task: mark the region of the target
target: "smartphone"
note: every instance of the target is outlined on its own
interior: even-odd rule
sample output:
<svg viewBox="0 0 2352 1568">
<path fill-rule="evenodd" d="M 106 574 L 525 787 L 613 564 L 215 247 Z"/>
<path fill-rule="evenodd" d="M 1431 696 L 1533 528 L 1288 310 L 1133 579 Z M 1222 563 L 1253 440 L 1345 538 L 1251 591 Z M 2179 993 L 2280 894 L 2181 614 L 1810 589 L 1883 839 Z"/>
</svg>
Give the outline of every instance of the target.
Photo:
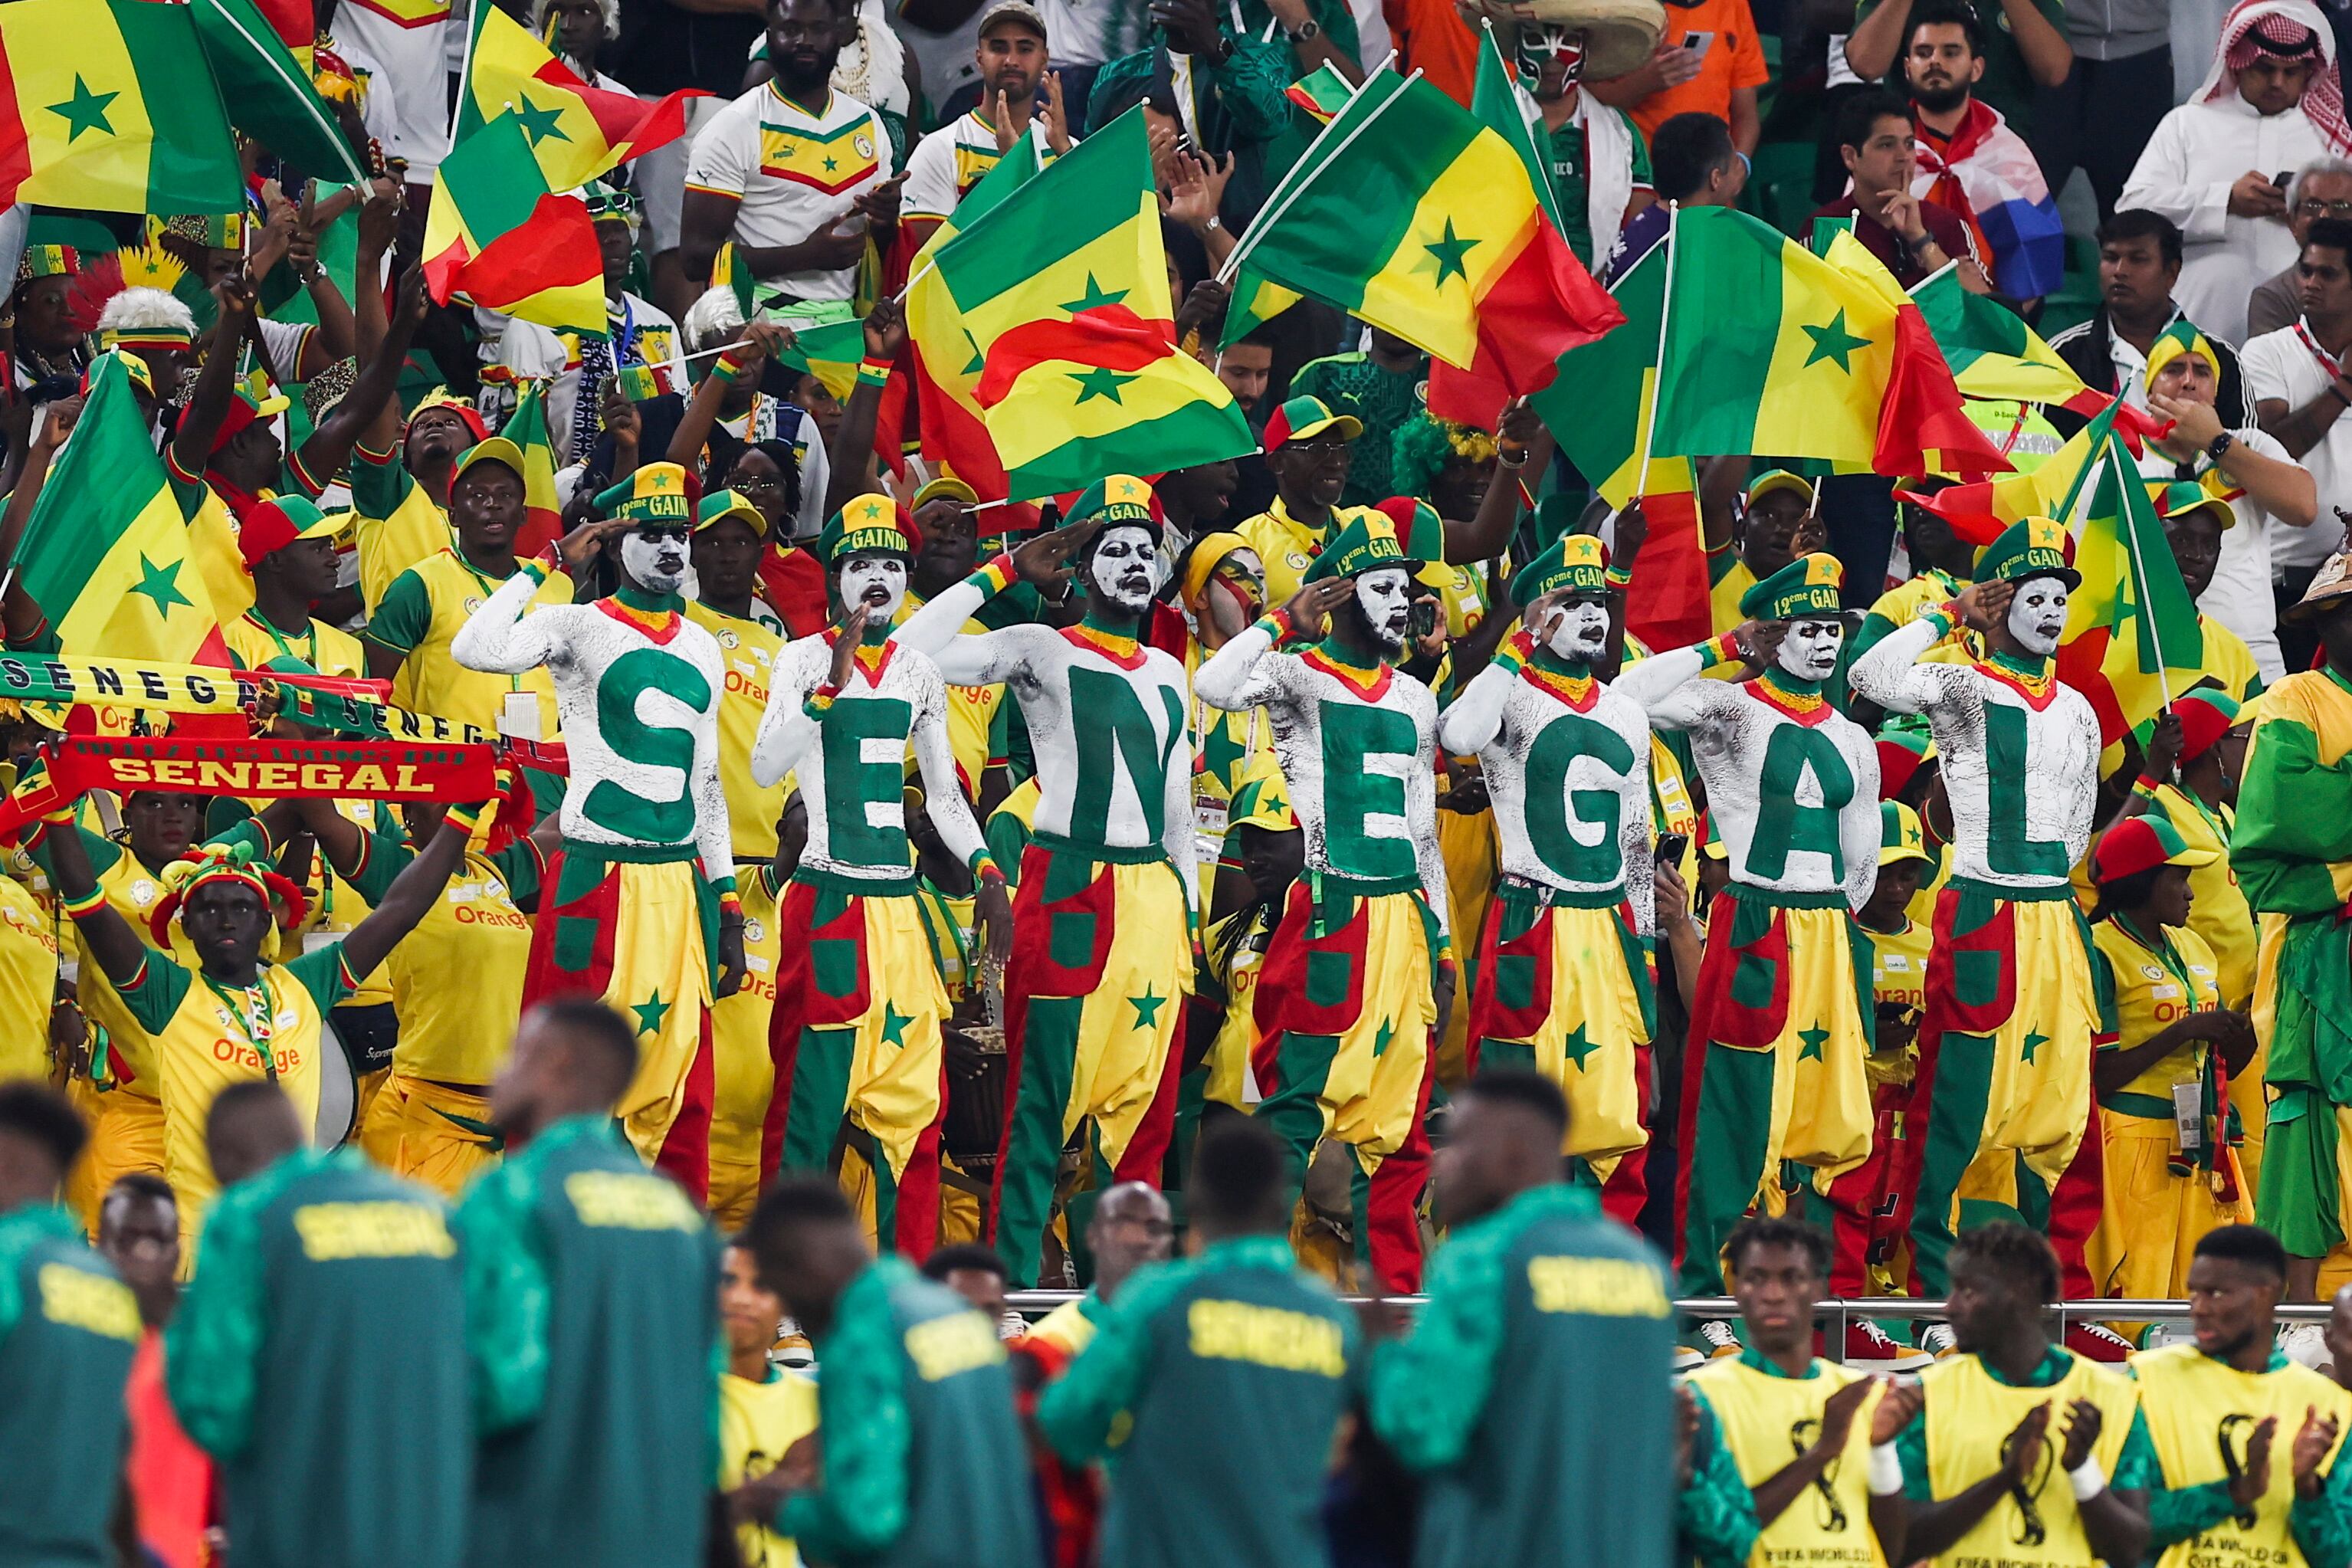
<svg viewBox="0 0 2352 1568">
<path fill-rule="evenodd" d="M 2293 171 L 2288 171 L 2272 176 L 2272 184 L 2284 193 L 2294 176 Z"/>
<path fill-rule="evenodd" d="M 1681 46 L 1703 59 L 1711 45 L 1715 33 L 1711 31 L 1694 31 L 1686 35 Z"/>
<path fill-rule="evenodd" d="M 1660 862 L 1678 866 L 1688 849 L 1689 835 L 1676 831 L 1661 832 L 1657 837 L 1654 852 L 1655 858 Z"/>
<path fill-rule="evenodd" d="M 1410 608 L 1410 630 L 1414 638 L 1425 638 L 1436 630 L 1438 622 L 1439 604 L 1433 599 L 1421 599 L 1413 602 Z"/>
</svg>

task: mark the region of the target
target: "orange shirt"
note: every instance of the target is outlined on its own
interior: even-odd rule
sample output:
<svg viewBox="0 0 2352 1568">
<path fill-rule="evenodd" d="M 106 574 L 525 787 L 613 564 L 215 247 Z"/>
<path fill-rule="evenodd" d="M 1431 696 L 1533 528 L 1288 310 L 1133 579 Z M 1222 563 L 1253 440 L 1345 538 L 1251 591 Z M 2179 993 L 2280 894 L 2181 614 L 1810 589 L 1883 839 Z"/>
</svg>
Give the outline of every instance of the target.
<svg viewBox="0 0 2352 1568">
<path fill-rule="evenodd" d="M 1646 140 L 1664 121 L 1678 113 L 1696 111 L 1709 113 L 1728 121 L 1731 97 L 1736 89 L 1761 87 L 1770 74 L 1747 0 L 1702 0 L 1695 5 L 1670 4 L 1664 7 L 1667 22 L 1664 44 L 1676 47 L 1692 34 L 1711 33 L 1697 75 L 1682 85 L 1652 94 L 1630 111 Z"/>
<path fill-rule="evenodd" d="M 128 1485 L 135 1505 L 140 1542 L 146 1554 L 167 1568 L 197 1568 L 206 1561 L 202 1540 L 212 1519 L 213 1472 L 210 1458 L 191 1440 L 180 1426 L 165 1391 L 163 1346 L 159 1332 L 152 1327 L 144 1331 L 125 1389 L 131 1439 L 125 1461 Z"/>
</svg>

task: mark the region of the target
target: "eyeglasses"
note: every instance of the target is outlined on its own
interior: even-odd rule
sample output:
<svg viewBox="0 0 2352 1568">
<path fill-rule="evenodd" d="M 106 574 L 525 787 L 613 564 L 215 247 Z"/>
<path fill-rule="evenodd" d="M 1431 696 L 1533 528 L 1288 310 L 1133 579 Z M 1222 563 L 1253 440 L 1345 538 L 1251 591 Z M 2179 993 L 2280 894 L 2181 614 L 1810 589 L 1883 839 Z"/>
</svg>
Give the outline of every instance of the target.
<svg viewBox="0 0 2352 1568">
<path fill-rule="evenodd" d="M 2324 202 L 2315 199 L 2305 198 L 2298 203 L 2296 210 L 2300 216 L 2315 218 L 2325 216 L 2339 218 L 2352 217 L 2352 198 Z"/>
<path fill-rule="evenodd" d="M 1295 441 L 1289 444 L 1297 450 L 1315 457 L 1328 457 L 1344 454 L 1349 448 L 1349 444 L 1345 438 L 1330 437 Z"/>
<path fill-rule="evenodd" d="M 762 490 L 781 491 L 784 488 L 781 478 L 759 477 L 739 477 L 732 480 L 730 488 L 741 492 Z"/>
</svg>

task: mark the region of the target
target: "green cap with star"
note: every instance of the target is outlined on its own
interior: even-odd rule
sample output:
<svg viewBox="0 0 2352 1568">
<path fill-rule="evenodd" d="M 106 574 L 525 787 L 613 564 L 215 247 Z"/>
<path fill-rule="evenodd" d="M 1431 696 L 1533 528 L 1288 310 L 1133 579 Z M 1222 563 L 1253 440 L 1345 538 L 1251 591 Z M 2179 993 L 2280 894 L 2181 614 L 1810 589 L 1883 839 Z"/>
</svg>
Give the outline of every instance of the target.
<svg viewBox="0 0 2352 1568">
<path fill-rule="evenodd" d="M 829 520 L 816 544 L 817 559 L 829 571 L 842 557 L 857 552 L 882 552 L 912 556 L 910 537 L 898 504 L 889 496 L 869 493 L 853 498 Z"/>
<path fill-rule="evenodd" d="M 1510 582 L 1509 592 L 1514 602 L 1523 606 L 1548 593 L 1564 589 L 1578 594 L 1601 595 L 1606 591 L 1605 564 L 1599 538 L 1587 534 L 1562 534 L 1521 568 Z"/>
<path fill-rule="evenodd" d="M 1250 826 L 1276 832 L 1295 830 L 1298 826 L 1281 770 L 1270 749 L 1255 753 L 1247 763 L 1229 805 L 1228 827 Z"/>
<path fill-rule="evenodd" d="M 1092 523 L 1098 529 L 1119 523 L 1136 523 L 1158 530 L 1163 518 L 1152 486 L 1143 479 L 1127 474 L 1113 474 L 1099 479 L 1079 493 L 1069 508 L 1066 520 L 1068 524 Z"/>
<path fill-rule="evenodd" d="M 681 464 L 658 462 L 641 466 L 627 478 L 596 496 L 595 506 L 609 518 L 625 519 L 639 527 L 693 526 L 696 510 L 688 498 L 688 478 Z"/>
<path fill-rule="evenodd" d="M 1881 804 L 1882 830 L 1879 863 L 1881 867 L 1906 860 L 1927 861 L 1931 858 L 1925 847 L 1923 826 L 1916 811 L 1903 802 L 1889 800 Z"/>
<path fill-rule="evenodd" d="M 1843 566 L 1837 557 L 1824 551 L 1801 556 L 1748 589 L 1739 601 L 1739 614 L 1756 621 L 1775 622 L 1804 617 L 1844 615 L 1842 597 Z"/>
<path fill-rule="evenodd" d="M 1397 566 L 1411 571 L 1420 563 L 1408 554 L 1399 541 L 1394 521 L 1381 510 L 1366 510 L 1350 516 L 1343 527 L 1334 533 L 1303 574 L 1302 582 L 1311 583 L 1327 577 L 1353 577 L 1381 567 Z"/>
<path fill-rule="evenodd" d="M 2037 575 L 2055 576 L 2071 591 L 2080 585 L 2082 576 L 2073 568 L 2074 540 L 2064 526 L 2048 518 L 2028 517 L 2009 527 L 1979 553 L 1976 565 L 1977 582 L 2005 581 L 2014 584 Z"/>
</svg>

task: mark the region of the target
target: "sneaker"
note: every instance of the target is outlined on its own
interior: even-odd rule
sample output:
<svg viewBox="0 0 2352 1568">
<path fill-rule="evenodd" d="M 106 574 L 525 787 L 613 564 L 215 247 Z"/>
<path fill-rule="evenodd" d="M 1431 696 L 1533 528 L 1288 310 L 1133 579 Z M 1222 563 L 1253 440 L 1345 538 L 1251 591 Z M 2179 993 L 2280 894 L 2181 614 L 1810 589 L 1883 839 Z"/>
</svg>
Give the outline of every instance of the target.
<svg viewBox="0 0 2352 1568">
<path fill-rule="evenodd" d="M 2322 1325 L 2305 1322 L 2283 1325 L 2277 1332 L 2276 1344 L 2279 1352 L 2300 1365 L 2315 1370 L 2330 1366 L 2332 1360 L 2325 1341 Z"/>
<path fill-rule="evenodd" d="M 1851 1321 L 1846 1331 L 1842 1363 L 1849 1367 L 1867 1367 L 1874 1371 L 1907 1372 L 1928 1363 L 1933 1358 L 1926 1349 L 1902 1346 L 1875 1321 L 1864 1319 Z"/>
<path fill-rule="evenodd" d="M 1710 1360 L 1740 1354 L 1743 1349 L 1731 1322 L 1727 1320 L 1707 1320 L 1697 1322 L 1694 1331 L 1677 1348 L 1676 1370 L 1685 1370 Z"/>
<path fill-rule="evenodd" d="M 1931 1323 L 1923 1326 L 1918 1332 L 1918 1347 L 1932 1359 L 1942 1359 L 1957 1354 L 1957 1340 L 1955 1331 L 1948 1323 Z"/>
<path fill-rule="evenodd" d="M 2126 1362 L 2134 1352 L 2130 1341 L 2102 1323 L 2077 1321 L 2068 1325 L 2063 1343 L 2066 1349 L 2088 1360 L 2113 1363 Z"/>
</svg>

